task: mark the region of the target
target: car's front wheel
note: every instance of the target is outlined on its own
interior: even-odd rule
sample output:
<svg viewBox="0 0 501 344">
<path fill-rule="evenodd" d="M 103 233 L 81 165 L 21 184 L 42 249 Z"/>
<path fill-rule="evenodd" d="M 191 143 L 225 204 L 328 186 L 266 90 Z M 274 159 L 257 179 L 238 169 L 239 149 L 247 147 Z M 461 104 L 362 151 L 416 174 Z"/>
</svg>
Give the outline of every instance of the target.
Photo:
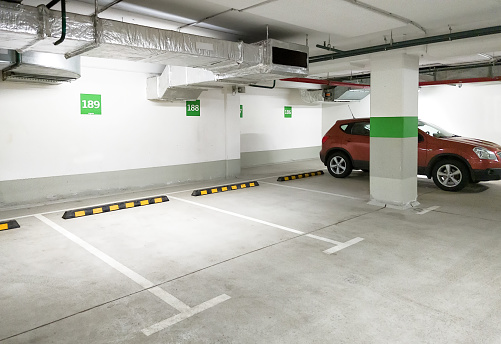
<svg viewBox="0 0 501 344">
<path fill-rule="evenodd" d="M 331 175 L 337 178 L 343 178 L 348 176 L 352 171 L 352 165 L 350 160 L 345 153 L 340 152 L 336 152 L 330 155 L 328 160 L 327 165 L 328 170 Z"/>
<path fill-rule="evenodd" d="M 469 178 L 469 173 L 467 167 L 461 162 L 457 160 L 450 159 L 446 159 L 436 163 L 433 169 L 433 180 L 436 186 L 446 191 L 458 191 L 463 189 L 467 185 Z"/>
</svg>

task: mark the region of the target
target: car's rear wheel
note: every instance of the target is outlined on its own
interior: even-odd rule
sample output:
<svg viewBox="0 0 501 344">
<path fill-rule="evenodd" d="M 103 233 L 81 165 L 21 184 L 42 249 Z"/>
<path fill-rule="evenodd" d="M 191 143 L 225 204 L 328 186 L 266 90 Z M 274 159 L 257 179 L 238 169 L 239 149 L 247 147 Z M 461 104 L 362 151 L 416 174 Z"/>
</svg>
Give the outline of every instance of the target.
<svg viewBox="0 0 501 344">
<path fill-rule="evenodd" d="M 327 163 L 328 170 L 331 175 L 337 178 L 343 178 L 348 176 L 352 171 L 352 166 L 351 161 L 345 153 L 339 152 L 335 152 L 329 156 Z"/>
<path fill-rule="evenodd" d="M 446 159 L 440 161 L 436 163 L 433 169 L 433 180 L 436 186 L 446 191 L 458 191 L 463 189 L 467 185 L 469 178 L 469 173 L 467 167 L 461 162 L 457 160 L 451 159 Z"/>
</svg>

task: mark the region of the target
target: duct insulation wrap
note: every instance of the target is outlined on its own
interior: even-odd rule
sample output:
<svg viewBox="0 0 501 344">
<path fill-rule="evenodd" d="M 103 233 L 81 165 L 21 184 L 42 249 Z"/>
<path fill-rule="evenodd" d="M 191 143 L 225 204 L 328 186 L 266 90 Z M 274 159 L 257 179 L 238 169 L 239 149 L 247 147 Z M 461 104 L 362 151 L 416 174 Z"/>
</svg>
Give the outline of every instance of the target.
<svg viewBox="0 0 501 344">
<path fill-rule="evenodd" d="M 113 56 L 113 58 L 169 65 L 173 65 L 207 69 L 212 71 L 222 68 L 233 68 L 243 63 L 252 65 L 259 63 L 259 55 L 246 54 L 248 59 L 244 60 L 243 51 L 243 43 L 226 41 L 167 30 L 158 29 L 114 21 L 101 19 L 101 33 L 98 47 L 87 52 L 83 55 L 95 57 L 105 57 Z"/>
<path fill-rule="evenodd" d="M 200 87 L 199 83 L 215 82 L 216 78 L 215 74 L 208 70 L 179 66 L 167 66 L 161 75 L 148 78 L 147 83 L 147 100 L 165 100 L 169 101 L 190 100 L 197 99 L 203 90 L 207 89 Z"/>
<path fill-rule="evenodd" d="M 272 80 L 287 77 L 304 77 L 308 75 L 308 47 L 300 45 L 271 40 L 250 44 L 222 40 L 105 19 L 98 19 L 96 26 L 92 16 L 67 13 L 66 37 L 63 43 L 56 46 L 52 44 L 61 37 L 62 22 L 61 12 L 49 10 L 43 4 L 37 8 L 0 2 L 0 49 L 14 49 L 19 52 L 30 51 L 63 54 L 67 57 L 78 55 L 112 59 L 118 59 L 206 69 L 215 73 L 220 81 L 236 83 L 254 83 L 264 80 Z"/>
<path fill-rule="evenodd" d="M 39 15 L 37 8 L 9 3 L 0 1 L 0 48 L 14 50 L 19 50 L 31 44 L 38 39 Z"/>
<path fill-rule="evenodd" d="M 51 84 L 74 80 L 80 78 L 80 57 L 74 57 L 70 59 L 65 59 L 63 55 L 38 52 L 26 52 L 21 54 L 17 54 L 16 64 L 6 69 L 3 73 L 3 80 L 20 81 L 27 81 L 46 82 Z"/>
<path fill-rule="evenodd" d="M 260 81 L 273 80 L 290 77 L 306 77 L 309 72 L 309 65 L 308 61 L 309 47 L 292 43 L 283 42 L 271 39 L 253 44 L 254 46 L 259 47 L 260 63 L 256 65 L 245 68 L 244 67 L 221 73 L 219 79 L 226 82 L 243 83 L 255 83 Z"/>
<path fill-rule="evenodd" d="M 63 43 L 57 46 L 52 45 L 61 35 L 62 24 L 61 12 L 50 10 L 42 5 L 37 8 L 33 7 L 0 2 L 0 48 L 22 51 L 28 50 L 61 54 L 71 54 L 78 50 L 83 49 L 93 43 L 98 45 L 82 55 L 87 56 L 166 64 L 208 69 L 212 71 L 225 71 L 237 68 L 245 68 L 259 64 L 261 60 L 259 47 L 241 42 L 233 42 L 172 31 L 126 23 L 105 19 L 99 19 L 96 32 L 93 17 L 71 13 L 67 13 L 66 37 Z"/>
<path fill-rule="evenodd" d="M 300 92 L 301 98 L 304 102 L 308 103 L 312 103 L 323 102 L 324 100 L 323 90 L 312 90 L 300 89 Z"/>
</svg>

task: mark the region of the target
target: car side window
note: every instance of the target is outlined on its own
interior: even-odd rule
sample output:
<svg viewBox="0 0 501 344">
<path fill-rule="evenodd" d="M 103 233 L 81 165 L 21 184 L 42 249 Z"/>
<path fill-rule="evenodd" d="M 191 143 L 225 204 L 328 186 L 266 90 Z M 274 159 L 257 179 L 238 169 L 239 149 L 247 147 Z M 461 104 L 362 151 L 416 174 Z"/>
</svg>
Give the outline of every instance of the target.
<svg viewBox="0 0 501 344">
<path fill-rule="evenodd" d="M 370 122 L 356 122 L 355 124 L 354 122 L 351 128 L 351 134 L 355 135 L 370 136 Z"/>
<path fill-rule="evenodd" d="M 418 142 L 423 142 L 424 140 L 424 136 L 420 134 L 418 134 Z"/>
<path fill-rule="evenodd" d="M 340 127 L 342 131 L 346 132 L 346 130 L 348 126 L 348 124 L 343 124 L 345 125 L 341 125 Z"/>
</svg>

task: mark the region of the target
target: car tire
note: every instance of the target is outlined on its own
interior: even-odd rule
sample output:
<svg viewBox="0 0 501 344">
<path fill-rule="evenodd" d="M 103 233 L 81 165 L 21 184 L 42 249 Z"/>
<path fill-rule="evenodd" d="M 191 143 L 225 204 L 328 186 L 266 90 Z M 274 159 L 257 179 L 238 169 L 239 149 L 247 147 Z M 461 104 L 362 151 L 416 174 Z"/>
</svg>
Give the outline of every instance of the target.
<svg viewBox="0 0 501 344">
<path fill-rule="evenodd" d="M 327 164 L 327 169 L 331 175 L 337 178 L 344 178 L 348 176 L 352 171 L 352 164 L 350 159 L 345 153 L 341 152 L 335 152 L 328 157 Z"/>
<path fill-rule="evenodd" d="M 441 189 L 447 191 L 459 191 L 463 189 L 468 183 L 469 177 L 469 172 L 465 164 L 457 160 L 451 159 L 445 159 L 437 162 L 434 166 L 432 174 L 435 185 Z"/>
</svg>

